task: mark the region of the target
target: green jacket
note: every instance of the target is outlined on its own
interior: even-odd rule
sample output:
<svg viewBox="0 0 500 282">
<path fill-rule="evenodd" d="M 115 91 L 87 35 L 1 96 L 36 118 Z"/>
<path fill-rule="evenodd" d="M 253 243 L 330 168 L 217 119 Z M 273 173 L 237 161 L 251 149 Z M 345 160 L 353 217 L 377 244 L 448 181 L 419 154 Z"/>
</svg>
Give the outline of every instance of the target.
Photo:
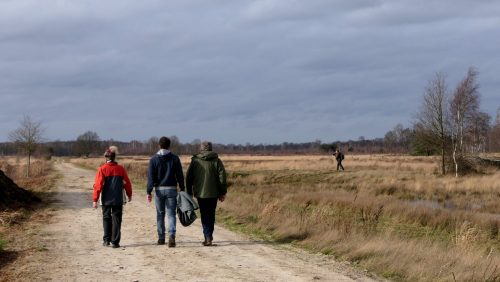
<svg viewBox="0 0 500 282">
<path fill-rule="evenodd" d="M 217 198 L 226 194 L 227 190 L 226 174 L 224 166 L 222 162 L 218 157 L 217 153 L 210 151 L 202 151 L 202 152 L 192 157 L 191 162 L 188 168 L 186 178 L 186 190 L 188 194 L 193 195 L 197 198 Z"/>
</svg>

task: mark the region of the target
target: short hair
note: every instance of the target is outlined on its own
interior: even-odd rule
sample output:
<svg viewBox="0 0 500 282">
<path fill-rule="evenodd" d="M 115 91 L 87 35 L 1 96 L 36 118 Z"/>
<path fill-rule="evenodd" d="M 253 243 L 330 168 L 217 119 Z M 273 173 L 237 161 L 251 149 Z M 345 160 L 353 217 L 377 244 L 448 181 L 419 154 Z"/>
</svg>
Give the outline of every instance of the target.
<svg viewBox="0 0 500 282">
<path fill-rule="evenodd" d="M 169 149 L 171 141 L 168 137 L 167 137 L 164 136 L 159 139 L 159 145 L 161 149 Z"/>
<path fill-rule="evenodd" d="M 114 161 L 116 158 L 116 154 L 118 154 L 118 148 L 115 146 L 109 146 L 111 147 L 107 148 L 104 154 L 104 157 L 112 161 Z"/>
<path fill-rule="evenodd" d="M 200 150 L 203 151 L 212 151 L 212 143 L 208 141 L 203 141 L 200 145 Z"/>
</svg>

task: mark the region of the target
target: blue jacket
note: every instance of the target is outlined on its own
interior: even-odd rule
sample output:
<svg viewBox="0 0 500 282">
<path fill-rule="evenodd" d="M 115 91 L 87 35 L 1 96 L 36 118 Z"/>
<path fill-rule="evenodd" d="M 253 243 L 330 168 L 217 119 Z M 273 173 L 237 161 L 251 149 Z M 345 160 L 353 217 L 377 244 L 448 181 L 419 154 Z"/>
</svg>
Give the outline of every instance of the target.
<svg viewBox="0 0 500 282">
<path fill-rule="evenodd" d="M 184 179 L 181 162 L 178 156 L 170 152 L 163 154 L 161 149 L 157 154 L 153 156 L 150 160 L 148 171 L 148 175 L 147 192 L 148 195 L 152 193 L 153 187 L 168 186 L 175 186 L 179 185 L 181 191 L 184 191 L 185 188 L 184 183 Z"/>
</svg>

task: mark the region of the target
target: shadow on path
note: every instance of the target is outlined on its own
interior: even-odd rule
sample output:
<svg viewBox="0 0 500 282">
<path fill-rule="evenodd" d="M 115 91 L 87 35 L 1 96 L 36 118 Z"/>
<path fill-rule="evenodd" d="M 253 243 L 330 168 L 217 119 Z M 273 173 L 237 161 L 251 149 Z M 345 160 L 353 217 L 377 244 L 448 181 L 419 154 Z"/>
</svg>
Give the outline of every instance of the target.
<svg viewBox="0 0 500 282">
<path fill-rule="evenodd" d="M 271 243 L 263 241 L 214 241 L 214 244 L 210 247 L 221 247 L 237 245 L 270 245 Z M 203 248 L 201 240 L 199 241 L 191 241 L 185 242 L 181 240 L 176 240 L 176 248 L 199 248 L 197 247 Z M 142 247 L 151 246 L 166 247 L 168 248 L 166 243 L 164 246 L 157 245 L 156 242 L 151 241 L 149 242 L 144 242 L 129 244 L 121 244 L 121 247 L 126 248 Z"/>
<path fill-rule="evenodd" d="M 0 251 L 0 270 L 11 263 L 16 260 L 19 255 L 19 252 L 13 251 Z"/>
</svg>

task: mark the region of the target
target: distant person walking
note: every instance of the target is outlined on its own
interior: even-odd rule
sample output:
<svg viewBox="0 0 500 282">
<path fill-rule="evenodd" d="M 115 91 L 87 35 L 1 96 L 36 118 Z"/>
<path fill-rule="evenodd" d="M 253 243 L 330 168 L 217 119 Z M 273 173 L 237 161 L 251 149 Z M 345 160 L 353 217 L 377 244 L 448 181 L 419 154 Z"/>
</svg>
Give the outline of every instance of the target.
<svg viewBox="0 0 500 282">
<path fill-rule="evenodd" d="M 212 246 L 215 220 L 215 214 L 218 200 L 222 202 L 225 200 L 227 191 L 226 174 L 223 162 L 219 159 L 218 154 L 212 151 L 212 142 L 203 141 L 201 145 L 199 154 L 193 156 L 186 175 L 186 183 L 187 193 L 196 197 L 199 204 L 204 237 L 203 246 Z"/>
<path fill-rule="evenodd" d="M 341 149 L 337 149 L 334 154 L 335 157 L 337 162 L 337 170 L 338 172 L 340 167 L 344 172 L 344 166 L 343 168 L 342 162 L 344 159 L 344 154 L 339 150 Z"/>
<path fill-rule="evenodd" d="M 178 156 L 169 151 L 171 140 L 166 137 L 159 138 L 159 151 L 150 160 L 147 176 L 148 180 L 147 185 L 147 201 L 151 203 L 153 187 L 155 191 L 155 200 L 157 219 L 158 245 L 164 245 L 166 236 L 165 225 L 165 214 L 167 214 L 169 227 L 168 228 L 169 239 L 168 242 L 168 247 L 175 247 L 176 225 L 177 192 L 177 185 L 179 185 L 180 190 L 184 192 L 184 179 L 181 162 Z"/>
<path fill-rule="evenodd" d="M 95 179 L 93 194 L 93 208 L 97 208 L 97 203 L 99 198 L 102 206 L 103 222 L 104 235 L 103 238 L 103 246 L 108 246 L 111 244 L 113 248 L 120 248 L 122 215 L 123 206 L 126 202 L 125 193 L 128 198 L 129 203 L 132 199 L 132 186 L 126 171 L 122 166 L 115 161 L 117 153 L 117 146 L 111 146 L 105 151 L 104 156 L 107 162 L 99 167 Z"/>
</svg>

